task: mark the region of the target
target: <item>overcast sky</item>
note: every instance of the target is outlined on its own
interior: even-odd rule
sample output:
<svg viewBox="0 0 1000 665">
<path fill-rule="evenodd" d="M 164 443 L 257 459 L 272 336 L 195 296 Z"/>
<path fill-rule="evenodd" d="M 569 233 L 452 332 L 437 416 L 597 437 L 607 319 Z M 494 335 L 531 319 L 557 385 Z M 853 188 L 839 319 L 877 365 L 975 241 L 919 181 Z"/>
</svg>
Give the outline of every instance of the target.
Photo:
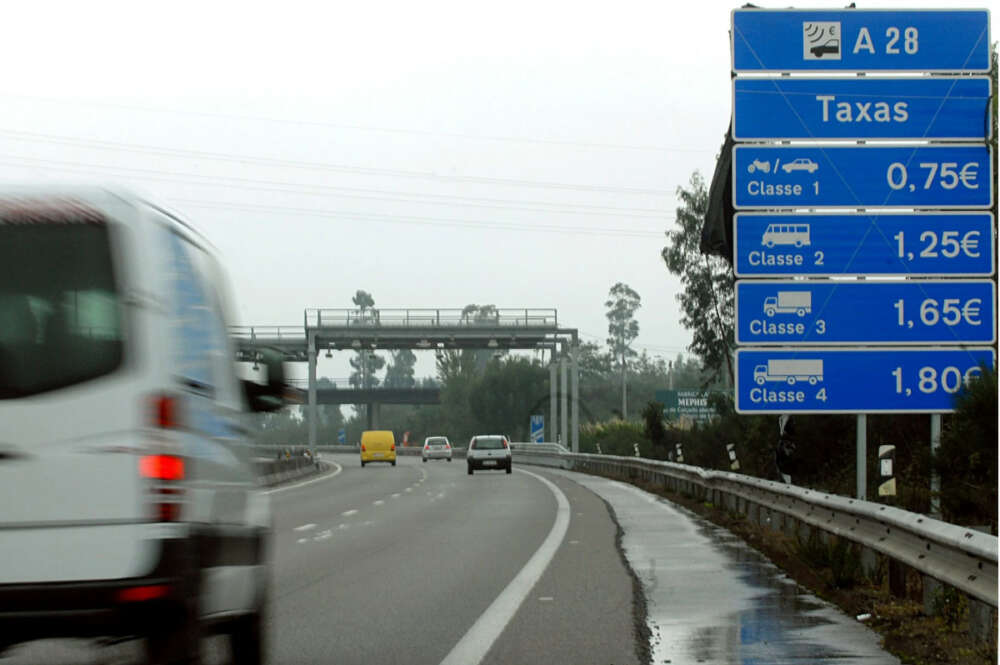
<svg viewBox="0 0 1000 665">
<path fill-rule="evenodd" d="M 379 308 L 460 308 L 472 302 L 507 308 L 558 308 L 560 325 L 578 328 L 584 341 L 605 341 L 607 327 L 604 302 L 613 283 L 626 282 L 641 295 L 639 347 L 671 359 L 690 343 L 690 334 L 678 324 L 677 282 L 659 257 L 677 205 L 676 191 L 697 169 L 709 180 L 730 115 L 729 12 L 736 4 L 721 2 L 423 2 L 229 3 L 21 3 L 5 6 L 0 87 L 0 179 L 17 183 L 54 180 L 125 184 L 183 213 L 217 246 L 231 277 L 238 324 L 301 324 L 304 308 L 348 308 L 356 289 L 371 291 Z M 884 0 L 870 8 L 970 6 Z M 320 374 L 347 376 L 343 358 L 320 365 Z M 795 6 L 835 8 L 839 3 L 799 2 Z M 433 374 L 432 358 L 425 358 L 417 373 Z"/>
</svg>

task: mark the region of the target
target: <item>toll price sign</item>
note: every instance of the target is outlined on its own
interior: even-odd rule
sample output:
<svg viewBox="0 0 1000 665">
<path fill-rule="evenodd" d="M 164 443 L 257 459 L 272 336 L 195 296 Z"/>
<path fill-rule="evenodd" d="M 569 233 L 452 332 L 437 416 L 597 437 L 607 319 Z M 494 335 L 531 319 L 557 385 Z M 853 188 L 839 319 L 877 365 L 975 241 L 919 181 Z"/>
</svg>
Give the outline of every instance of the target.
<svg viewBox="0 0 1000 665">
<path fill-rule="evenodd" d="M 996 268 L 992 240 L 994 219 L 991 213 L 948 213 L 880 214 L 791 214 L 737 213 L 734 217 L 734 269 L 738 277 L 827 276 L 850 275 L 965 276 L 991 276 Z"/>
<path fill-rule="evenodd" d="M 857 9 L 837 10 L 779 10 L 739 9 L 732 12 L 731 49 L 734 72 L 860 71 L 985 72 L 989 70 L 989 12 L 985 10 L 906 10 L 894 11 Z"/>
<path fill-rule="evenodd" d="M 736 283 L 736 344 L 750 345 L 926 344 L 994 343 L 995 337 L 994 283 L 990 280 L 966 281 L 823 281 L 741 280 Z"/>
<path fill-rule="evenodd" d="M 995 353 L 989 348 L 944 349 L 934 348 L 859 349 L 825 349 L 794 350 L 738 349 L 736 353 L 736 412 L 743 413 L 855 413 L 953 412 L 955 407 L 955 398 L 971 380 L 980 375 L 982 366 L 995 367 Z"/>
<path fill-rule="evenodd" d="M 964 145 L 901 147 L 866 146 L 738 146 L 733 147 L 733 200 L 736 208 L 868 208 L 891 207 L 916 208 L 987 208 L 992 205 L 994 180 L 990 149 L 982 145 Z"/>
<path fill-rule="evenodd" d="M 820 78 L 737 78 L 733 80 L 733 139 L 738 140 L 783 139 L 923 139 L 980 140 L 987 139 L 992 126 L 986 121 L 991 88 L 989 78 L 898 78 L 856 77 L 848 79 Z"/>
</svg>

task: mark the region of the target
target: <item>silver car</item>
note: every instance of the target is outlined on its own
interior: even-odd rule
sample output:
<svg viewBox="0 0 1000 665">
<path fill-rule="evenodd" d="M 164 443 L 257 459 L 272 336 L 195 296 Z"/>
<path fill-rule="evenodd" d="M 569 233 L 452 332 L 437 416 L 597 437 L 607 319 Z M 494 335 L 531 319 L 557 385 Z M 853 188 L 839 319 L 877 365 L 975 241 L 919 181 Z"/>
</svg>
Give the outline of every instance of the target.
<svg viewBox="0 0 1000 665">
<path fill-rule="evenodd" d="M 467 451 L 467 469 L 468 475 L 472 475 L 475 469 L 481 469 L 495 470 L 504 469 L 509 475 L 512 471 L 512 457 L 508 439 L 502 435 L 479 435 L 471 438 Z"/>
<path fill-rule="evenodd" d="M 422 454 L 422 461 L 426 463 L 430 459 L 445 459 L 450 463 L 452 460 L 452 448 L 447 437 L 443 436 L 431 436 L 425 438 Z"/>
</svg>

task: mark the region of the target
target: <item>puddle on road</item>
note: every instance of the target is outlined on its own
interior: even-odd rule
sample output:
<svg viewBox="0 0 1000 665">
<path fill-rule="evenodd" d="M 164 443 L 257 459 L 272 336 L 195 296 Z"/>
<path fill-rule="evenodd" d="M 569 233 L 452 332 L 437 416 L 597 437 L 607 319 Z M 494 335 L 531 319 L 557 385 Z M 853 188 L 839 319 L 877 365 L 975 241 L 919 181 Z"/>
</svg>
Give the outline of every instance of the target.
<svg viewBox="0 0 1000 665">
<path fill-rule="evenodd" d="M 575 475 L 573 479 L 596 492 L 613 506 L 624 533 L 622 542 L 625 554 L 643 587 L 647 603 L 647 622 L 651 632 L 652 663 L 769 664 L 816 662 L 835 664 L 898 664 L 899 660 L 880 649 L 878 635 L 836 608 L 806 592 L 768 560 L 731 533 L 659 497 L 631 486 L 604 479 Z"/>
</svg>

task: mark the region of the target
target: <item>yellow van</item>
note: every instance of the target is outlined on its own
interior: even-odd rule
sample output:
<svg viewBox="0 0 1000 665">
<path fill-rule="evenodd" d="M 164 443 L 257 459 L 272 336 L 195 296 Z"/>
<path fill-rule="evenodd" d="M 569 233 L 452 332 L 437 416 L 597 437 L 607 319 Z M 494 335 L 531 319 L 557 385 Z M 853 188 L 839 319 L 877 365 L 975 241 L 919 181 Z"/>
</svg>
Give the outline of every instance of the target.
<svg viewBox="0 0 1000 665">
<path fill-rule="evenodd" d="M 396 455 L 394 437 L 392 431 L 380 430 L 382 431 L 366 431 L 362 433 L 360 450 L 361 460 L 362 468 L 369 462 L 388 462 L 396 466 Z"/>
</svg>

